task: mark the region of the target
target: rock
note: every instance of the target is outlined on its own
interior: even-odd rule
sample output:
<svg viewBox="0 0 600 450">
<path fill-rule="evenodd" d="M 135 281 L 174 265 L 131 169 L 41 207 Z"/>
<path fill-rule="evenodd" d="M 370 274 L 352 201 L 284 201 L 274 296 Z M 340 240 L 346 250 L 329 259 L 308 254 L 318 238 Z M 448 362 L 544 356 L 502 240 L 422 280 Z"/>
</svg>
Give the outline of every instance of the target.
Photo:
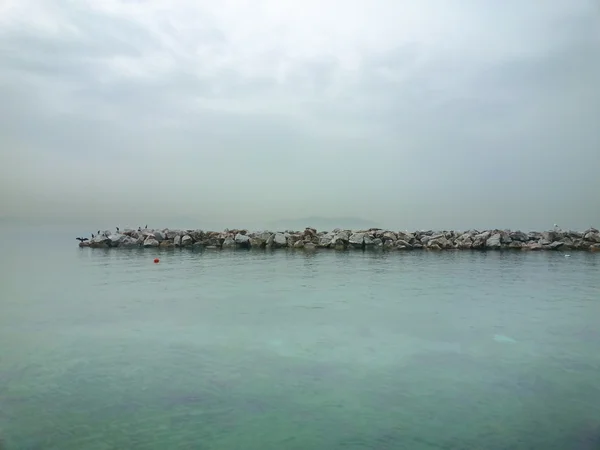
<svg viewBox="0 0 600 450">
<path fill-rule="evenodd" d="M 88 241 L 89 243 L 89 247 L 94 248 L 108 248 L 110 245 L 110 239 L 103 235 L 98 235 Z"/>
<path fill-rule="evenodd" d="M 317 245 L 319 247 L 325 248 L 329 247 L 332 243 L 334 238 L 336 235 L 333 233 L 328 233 L 319 237 L 319 241 Z"/>
<path fill-rule="evenodd" d="M 245 234 L 239 233 L 237 235 L 236 233 L 234 240 L 236 245 L 241 248 L 250 248 L 251 243 L 250 241 L 250 237 Z"/>
<path fill-rule="evenodd" d="M 381 238 L 384 242 L 385 243 L 386 241 L 390 241 L 394 242 L 398 240 L 398 237 L 394 232 L 390 231 L 386 231 L 382 234 Z"/>
<path fill-rule="evenodd" d="M 150 247 L 157 247 L 159 246 L 159 242 L 153 237 L 150 236 L 146 238 L 143 243 L 143 247 L 147 248 Z"/>
<path fill-rule="evenodd" d="M 108 246 L 111 247 L 118 247 L 124 240 L 128 238 L 129 237 L 123 234 L 117 233 L 116 234 L 112 234 L 108 236 Z"/>
<path fill-rule="evenodd" d="M 524 233 L 521 231 L 515 231 L 508 234 L 513 241 L 526 242 L 528 241 L 528 236 Z"/>
<path fill-rule="evenodd" d="M 316 250 L 316 245 L 311 242 L 309 242 L 304 244 L 304 249 L 309 251 L 312 250 Z"/>
<path fill-rule="evenodd" d="M 385 239 L 387 240 L 383 240 L 383 249 L 386 250 L 391 250 L 395 248 L 396 248 L 396 241 L 389 239 Z"/>
<path fill-rule="evenodd" d="M 222 243 L 221 247 L 224 249 L 231 249 L 235 248 L 236 244 L 236 242 L 234 238 L 230 236 L 227 236 Z"/>
<path fill-rule="evenodd" d="M 596 231 L 589 231 L 584 235 L 584 239 L 587 241 L 595 243 L 600 243 L 600 233 Z"/>
<path fill-rule="evenodd" d="M 138 247 L 144 242 L 140 240 L 142 239 L 135 238 L 128 236 L 127 236 L 122 240 L 120 241 L 119 246 L 119 247 L 126 248 L 133 248 Z"/>
<path fill-rule="evenodd" d="M 485 247 L 491 249 L 500 249 L 502 246 L 502 236 L 500 233 L 496 233 L 492 235 L 486 240 Z"/>
<path fill-rule="evenodd" d="M 300 240 L 297 240 L 293 245 L 294 248 L 304 248 L 305 246 L 305 245 L 304 241 Z"/>
<path fill-rule="evenodd" d="M 173 238 L 173 243 L 175 247 L 177 247 L 181 246 L 181 236 L 179 234 L 175 234 Z"/>
<path fill-rule="evenodd" d="M 551 243 L 547 246 L 552 250 L 556 250 L 564 246 L 564 242 L 559 241 L 555 241 Z"/>
<path fill-rule="evenodd" d="M 287 246 L 287 240 L 286 236 L 282 233 L 276 233 L 273 238 L 273 241 L 272 246 L 275 248 L 282 248 Z"/>
<path fill-rule="evenodd" d="M 523 247 L 522 248 L 522 249 L 533 250 L 541 250 L 543 249 L 543 245 L 538 242 L 529 242 Z"/>
<path fill-rule="evenodd" d="M 354 248 L 360 248 L 360 249 L 364 248 L 365 234 L 366 233 L 359 232 L 358 233 L 354 233 L 349 236 L 349 245 Z"/>
<path fill-rule="evenodd" d="M 180 241 L 180 245 L 183 247 L 185 247 L 193 245 L 194 241 L 192 237 L 189 235 L 187 234 L 183 236 Z"/>
</svg>

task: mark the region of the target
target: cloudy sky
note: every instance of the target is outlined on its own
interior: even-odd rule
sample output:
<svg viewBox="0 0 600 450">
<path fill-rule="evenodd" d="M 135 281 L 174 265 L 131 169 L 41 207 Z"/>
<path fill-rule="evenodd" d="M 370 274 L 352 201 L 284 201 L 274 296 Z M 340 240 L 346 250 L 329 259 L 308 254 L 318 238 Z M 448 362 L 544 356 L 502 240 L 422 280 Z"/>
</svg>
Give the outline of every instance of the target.
<svg viewBox="0 0 600 450">
<path fill-rule="evenodd" d="M 311 216 L 364 218 L 392 228 L 462 228 L 479 227 L 550 228 L 554 223 L 578 229 L 600 224 L 600 3 L 596 0 L 418 0 L 254 0 L 0 0 L 0 215 L 6 218 L 130 225 L 151 221 L 172 227 L 185 218 L 223 226 L 250 226 L 281 219 Z"/>
</svg>

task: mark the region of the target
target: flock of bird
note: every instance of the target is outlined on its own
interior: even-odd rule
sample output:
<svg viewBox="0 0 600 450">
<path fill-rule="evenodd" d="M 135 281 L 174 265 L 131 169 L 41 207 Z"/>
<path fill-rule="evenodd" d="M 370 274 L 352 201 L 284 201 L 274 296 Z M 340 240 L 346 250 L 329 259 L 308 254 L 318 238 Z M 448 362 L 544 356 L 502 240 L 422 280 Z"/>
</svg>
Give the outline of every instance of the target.
<svg viewBox="0 0 600 450">
<path fill-rule="evenodd" d="M 100 230 L 98 230 L 96 235 L 93 233 L 91 233 L 91 237 L 92 239 L 96 237 L 97 236 L 103 236 L 108 237 L 108 236 L 107 232 L 103 232 L 102 234 Z M 81 242 L 84 242 L 89 240 L 89 238 L 78 237 L 75 239 Z M 120 231 L 119 227 L 116 227 L 116 232 L 119 233 Z M 138 227 L 138 232 L 142 231 L 142 227 Z M 144 229 L 148 229 L 148 225 L 147 224 Z"/>
</svg>

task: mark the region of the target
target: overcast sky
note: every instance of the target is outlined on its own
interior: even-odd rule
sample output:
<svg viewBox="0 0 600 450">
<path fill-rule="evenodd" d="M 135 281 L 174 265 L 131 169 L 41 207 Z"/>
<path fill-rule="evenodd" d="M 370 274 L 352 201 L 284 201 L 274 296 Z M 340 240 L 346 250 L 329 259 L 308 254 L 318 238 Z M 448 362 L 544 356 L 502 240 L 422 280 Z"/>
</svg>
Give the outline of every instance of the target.
<svg viewBox="0 0 600 450">
<path fill-rule="evenodd" d="M 369 0 L 229 0 L 71 0 L 0 0 L 0 216 L 52 221 L 93 222 L 100 226 L 131 225 L 152 221 L 161 226 L 177 226 L 183 218 L 225 226 L 251 226 L 282 219 L 311 216 L 360 217 L 394 228 L 469 228 L 474 227 L 549 228 L 554 224 L 578 229 L 600 224 L 600 7 L 597 0 Z"/>
</svg>

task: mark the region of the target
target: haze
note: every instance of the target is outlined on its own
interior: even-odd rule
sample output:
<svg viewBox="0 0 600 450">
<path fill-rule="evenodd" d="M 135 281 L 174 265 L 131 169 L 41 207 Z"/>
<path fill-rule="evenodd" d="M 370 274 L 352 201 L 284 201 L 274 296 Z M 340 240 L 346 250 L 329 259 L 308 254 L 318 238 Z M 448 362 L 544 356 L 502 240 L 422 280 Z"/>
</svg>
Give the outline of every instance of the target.
<svg viewBox="0 0 600 450">
<path fill-rule="evenodd" d="M 275 1 L 1 0 L 0 9 L 0 215 L 5 219 L 47 223 L 91 223 L 101 227 L 145 225 L 178 226 L 183 221 L 220 227 L 251 226 L 311 216 L 361 218 L 395 229 L 497 227 L 550 229 L 553 224 L 580 229 L 600 224 L 600 6 L 593 0 L 496 1 L 384 0 Z"/>
</svg>

